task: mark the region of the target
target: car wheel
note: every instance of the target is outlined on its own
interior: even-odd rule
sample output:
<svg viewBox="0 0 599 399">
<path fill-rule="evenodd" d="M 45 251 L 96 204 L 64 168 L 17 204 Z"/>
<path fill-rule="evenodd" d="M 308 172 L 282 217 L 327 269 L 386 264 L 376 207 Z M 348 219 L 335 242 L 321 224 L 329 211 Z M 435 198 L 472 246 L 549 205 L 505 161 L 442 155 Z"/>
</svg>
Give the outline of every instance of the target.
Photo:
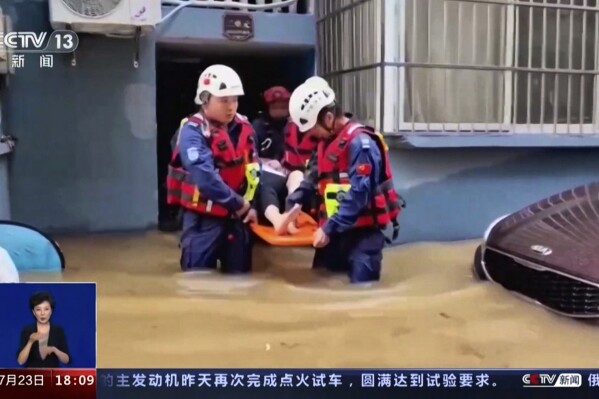
<svg viewBox="0 0 599 399">
<path fill-rule="evenodd" d="M 484 281 L 488 279 L 487 278 L 482 265 L 482 246 L 479 245 L 476 250 L 474 256 L 474 261 L 472 269 L 472 271 L 474 278 L 480 281 Z"/>
</svg>

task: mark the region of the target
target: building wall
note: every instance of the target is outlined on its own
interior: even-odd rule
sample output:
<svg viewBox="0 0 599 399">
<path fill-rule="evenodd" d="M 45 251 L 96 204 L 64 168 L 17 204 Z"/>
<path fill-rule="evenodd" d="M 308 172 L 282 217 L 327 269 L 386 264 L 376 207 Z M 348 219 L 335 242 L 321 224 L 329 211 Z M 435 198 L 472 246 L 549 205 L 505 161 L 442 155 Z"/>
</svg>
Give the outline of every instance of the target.
<svg viewBox="0 0 599 399">
<path fill-rule="evenodd" d="M 132 42 L 91 36 L 82 36 L 77 54 L 78 66 L 71 67 L 69 57 L 55 57 L 54 69 L 39 70 L 36 56 L 27 56 L 25 66 L 12 76 L 4 107 L 8 130 L 20 139 L 10 167 L 10 195 L 12 219 L 49 231 L 87 232 L 144 229 L 157 223 L 156 177 L 155 38 L 142 40 L 141 61 L 139 69 L 132 68 Z M 478 237 L 493 219 L 546 195 L 595 179 L 599 171 L 599 150 L 594 148 L 427 148 L 393 149 L 391 155 L 397 188 L 409 204 L 402 217 L 401 242 L 425 240 L 451 240 Z M 281 20 L 275 15 L 256 17 L 256 40 L 274 46 L 272 37 L 283 37 L 299 47 L 314 42 L 313 16 L 294 16 Z M 47 1 L 2 0 L 0 4 L 13 19 L 17 30 L 48 29 Z M 209 36 L 215 41 L 220 33 L 198 28 L 214 25 L 215 11 L 185 9 L 181 12 L 194 12 L 195 19 L 181 14 L 170 23 L 194 23 L 197 28 L 171 26 L 172 38 Z M 0 202 L 7 185 L 1 170 L 6 167 L 6 157 L 0 157 Z M 308 31 L 291 36 L 290 31 L 298 31 L 304 25 Z M 164 31 L 158 31 L 159 40 L 165 40 Z M 0 217 L 7 212 L 0 203 Z"/>
<path fill-rule="evenodd" d="M 77 67 L 70 67 L 70 56 L 55 55 L 53 69 L 39 69 L 39 55 L 26 54 L 24 67 L 17 69 L 15 75 L 11 77 L 5 104 L 6 128 L 19 139 L 18 147 L 13 155 L 10 172 L 10 191 L 12 219 L 48 230 L 95 231 L 101 230 L 145 228 L 156 222 L 155 171 L 154 46 L 151 40 L 142 40 L 141 65 L 137 70 L 132 67 L 133 49 L 131 42 L 82 35 L 77 53 Z M 48 3 L 44 1 L 3 1 L 3 11 L 12 18 L 15 30 L 43 31 L 49 29 Z"/>
<path fill-rule="evenodd" d="M 0 220 L 5 220 L 10 219 L 10 200 L 8 178 L 9 178 L 8 167 L 8 154 L 3 154 L 5 155 L 0 155 Z"/>
<path fill-rule="evenodd" d="M 599 149 L 593 148 L 431 148 L 423 149 L 393 150 L 391 156 L 396 186 L 408 204 L 401 218 L 400 242 L 468 239 L 481 237 L 487 225 L 496 218 L 519 209 L 537 200 L 577 185 L 599 179 Z"/>
</svg>

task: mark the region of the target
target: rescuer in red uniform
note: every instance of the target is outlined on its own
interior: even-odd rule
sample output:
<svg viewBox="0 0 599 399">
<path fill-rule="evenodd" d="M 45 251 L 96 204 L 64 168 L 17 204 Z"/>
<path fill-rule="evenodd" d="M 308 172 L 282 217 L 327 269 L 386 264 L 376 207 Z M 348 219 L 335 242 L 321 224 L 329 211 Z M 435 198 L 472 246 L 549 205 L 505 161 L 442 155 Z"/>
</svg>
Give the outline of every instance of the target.
<svg viewBox="0 0 599 399">
<path fill-rule="evenodd" d="M 252 206 L 255 192 L 259 182 L 259 165 L 256 158 L 254 142 L 255 132 L 246 118 L 237 113 L 238 97 L 244 94 L 242 83 L 237 73 L 226 65 L 211 65 L 200 76 L 195 101 L 200 107 L 199 112 L 187 118 L 180 128 L 167 176 L 168 195 L 167 203 L 183 207 L 183 230 L 180 242 L 181 252 L 181 266 L 183 270 L 207 268 L 216 268 L 218 259 L 221 263 L 221 271 L 225 273 L 246 273 L 252 269 L 252 239 L 247 223 L 256 220 L 256 213 Z"/>
<path fill-rule="evenodd" d="M 317 187 L 319 202 L 319 229 L 315 232 L 313 244 L 316 250 L 312 267 L 347 272 L 353 284 L 380 280 L 382 257 L 385 239 L 382 229 L 393 225 L 393 240 L 397 237 L 399 227 L 397 219 L 404 202 L 395 191 L 385 143 L 380 134 L 358 122 L 347 117 L 335 100 L 335 93 L 331 88 L 305 83 L 293 91 L 289 106 L 291 118 L 301 132 L 308 132 L 322 139 L 318 144 L 316 160 L 298 189 L 287 197 L 287 208 L 303 203 L 309 194 Z"/>
</svg>

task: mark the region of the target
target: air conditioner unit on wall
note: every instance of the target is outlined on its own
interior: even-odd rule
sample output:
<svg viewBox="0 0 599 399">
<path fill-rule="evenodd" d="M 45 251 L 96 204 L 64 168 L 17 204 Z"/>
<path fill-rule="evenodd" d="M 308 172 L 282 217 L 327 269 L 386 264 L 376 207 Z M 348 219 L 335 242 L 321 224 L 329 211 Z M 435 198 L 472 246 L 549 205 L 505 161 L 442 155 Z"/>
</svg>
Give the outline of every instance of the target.
<svg viewBox="0 0 599 399">
<path fill-rule="evenodd" d="M 51 25 L 56 31 L 65 29 L 83 33 L 102 34 L 109 36 L 130 37 L 135 38 L 135 56 L 133 64 L 136 69 L 139 64 L 139 38 L 143 33 L 153 30 L 162 18 L 161 2 L 157 0 L 49 0 Z M 76 66 L 75 52 L 70 65 Z"/>
<path fill-rule="evenodd" d="M 49 0 L 51 25 L 55 30 L 67 29 L 83 33 L 126 35 L 141 31 L 142 33 L 153 29 L 161 19 L 161 2 L 157 0 Z"/>
</svg>

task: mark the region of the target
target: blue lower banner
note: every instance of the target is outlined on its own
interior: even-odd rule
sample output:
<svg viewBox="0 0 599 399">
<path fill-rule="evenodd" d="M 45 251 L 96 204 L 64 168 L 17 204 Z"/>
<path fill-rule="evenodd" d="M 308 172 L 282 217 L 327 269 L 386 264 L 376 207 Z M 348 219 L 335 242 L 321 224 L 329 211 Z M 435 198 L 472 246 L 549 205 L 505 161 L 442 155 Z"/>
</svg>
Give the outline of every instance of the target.
<svg viewBox="0 0 599 399">
<path fill-rule="evenodd" d="M 462 398 L 466 397 L 503 398 L 510 394 L 510 399 L 525 397 L 553 398 L 569 396 L 580 398 L 599 398 L 599 370 L 579 369 L 569 370 L 479 369 L 194 369 L 98 369 L 97 391 L 99 399 L 135 399 L 240 398 L 272 399 L 317 398 L 428 398 Z"/>
</svg>

